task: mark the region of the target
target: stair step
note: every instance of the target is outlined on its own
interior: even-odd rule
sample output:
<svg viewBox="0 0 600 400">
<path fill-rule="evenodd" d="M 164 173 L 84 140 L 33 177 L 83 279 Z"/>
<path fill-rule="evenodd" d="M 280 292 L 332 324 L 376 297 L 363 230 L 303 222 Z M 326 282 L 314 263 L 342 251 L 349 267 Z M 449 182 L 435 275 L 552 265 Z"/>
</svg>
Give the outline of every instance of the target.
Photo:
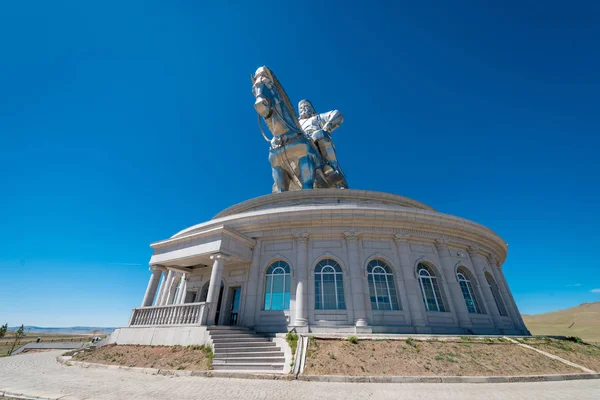
<svg viewBox="0 0 600 400">
<path fill-rule="evenodd" d="M 273 357 L 280 357 L 284 356 L 284 352 L 283 352 L 278 348 L 273 348 L 273 351 L 269 350 L 239 352 L 241 351 L 221 352 L 220 349 L 214 353 L 214 358 L 226 358 L 247 357 L 262 357 L 266 356 Z M 250 350 L 256 350 L 255 348 Z"/>
<path fill-rule="evenodd" d="M 259 370 L 263 372 L 281 372 L 284 367 L 284 363 L 250 363 L 228 364 L 213 364 L 213 370 L 240 370 L 257 371 Z"/>
<path fill-rule="evenodd" d="M 216 331 L 220 330 L 233 331 L 237 330 L 240 331 L 248 331 L 249 329 L 250 328 L 235 326 L 230 326 L 224 325 L 226 326 L 220 325 L 214 325 L 207 328 L 208 331 Z"/>
<path fill-rule="evenodd" d="M 246 339 L 251 338 L 255 338 L 272 339 L 270 338 L 265 336 L 249 334 L 230 334 L 226 335 L 216 334 L 212 334 L 210 335 L 213 340 L 218 339 L 231 340 Z"/>
<path fill-rule="evenodd" d="M 210 333 L 211 337 L 221 336 L 226 337 L 232 337 L 242 335 L 248 335 L 253 336 L 251 335 L 256 335 L 256 332 L 250 331 L 211 331 Z M 261 336 L 263 335 L 258 335 Z"/>
<path fill-rule="evenodd" d="M 213 360 L 213 365 L 218 364 L 244 364 L 249 363 L 247 364 L 268 363 L 284 363 L 286 358 L 282 356 L 276 357 L 263 356 L 247 357 L 222 358 L 215 356 Z"/>
<path fill-rule="evenodd" d="M 213 347 L 216 349 L 221 348 L 231 348 L 238 347 L 257 348 L 274 347 L 277 345 L 273 342 L 267 341 L 262 341 L 260 342 L 221 342 L 213 343 Z"/>
<path fill-rule="evenodd" d="M 231 339 L 227 338 L 223 338 L 217 337 L 219 338 L 212 338 L 212 342 L 215 343 L 238 343 L 242 342 L 253 343 L 268 342 L 272 342 L 272 340 L 268 338 L 254 337 L 237 338 Z"/>
<path fill-rule="evenodd" d="M 282 350 L 276 346 L 265 346 L 261 347 L 255 346 L 253 347 L 217 347 L 214 349 L 214 353 L 217 354 L 243 353 L 253 353 L 257 352 L 264 353 L 280 352 Z"/>
</svg>

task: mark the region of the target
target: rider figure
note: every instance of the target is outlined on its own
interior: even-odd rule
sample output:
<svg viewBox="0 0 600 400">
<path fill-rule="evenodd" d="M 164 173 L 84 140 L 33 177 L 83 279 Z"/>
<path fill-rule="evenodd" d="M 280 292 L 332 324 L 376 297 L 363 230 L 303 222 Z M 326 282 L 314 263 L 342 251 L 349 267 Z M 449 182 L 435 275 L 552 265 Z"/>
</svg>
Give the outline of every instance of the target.
<svg viewBox="0 0 600 400">
<path fill-rule="evenodd" d="M 335 148 L 331 138 L 331 132 L 339 127 L 343 121 L 343 116 L 341 112 L 336 110 L 320 114 L 317 114 L 309 100 L 301 100 L 298 105 L 299 111 L 299 122 L 305 134 L 311 138 L 317 146 L 326 164 L 341 177 L 345 177 L 340 168 L 336 157 Z"/>
</svg>

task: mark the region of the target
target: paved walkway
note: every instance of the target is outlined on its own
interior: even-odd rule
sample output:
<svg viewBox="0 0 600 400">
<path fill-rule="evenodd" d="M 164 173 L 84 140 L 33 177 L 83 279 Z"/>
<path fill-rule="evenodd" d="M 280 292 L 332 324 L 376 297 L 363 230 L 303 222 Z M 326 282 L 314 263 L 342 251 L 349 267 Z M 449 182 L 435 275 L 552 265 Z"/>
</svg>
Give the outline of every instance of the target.
<svg viewBox="0 0 600 400">
<path fill-rule="evenodd" d="M 586 380 L 538 383 L 476 384 L 386 384 L 356 383 L 327 383 L 294 381 L 248 380 L 223 378 L 177 377 L 144 374 L 130 371 L 87 368 L 59 364 L 55 359 L 62 351 L 52 351 L 0 358 L 0 394 L 4 391 L 54 399 L 174 399 L 178 400 L 204 398 L 251 399 L 313 399 L 317 398 L 332 399 L 442 399 L 447 400 L 452 398 L 471 399 L 600 399 L 600 380 Z"/>
</svg>

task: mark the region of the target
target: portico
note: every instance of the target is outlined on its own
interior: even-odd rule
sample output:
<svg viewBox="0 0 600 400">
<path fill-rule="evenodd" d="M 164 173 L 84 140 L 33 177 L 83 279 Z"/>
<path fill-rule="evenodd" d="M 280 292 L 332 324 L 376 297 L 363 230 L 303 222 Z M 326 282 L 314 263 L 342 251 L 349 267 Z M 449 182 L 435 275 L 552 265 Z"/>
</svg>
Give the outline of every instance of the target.
<svg viewBox="0 0 600 400">
<path fill-rule="evenodd" d="M 223 283 L 228 280 L 235 287 L 236 279 L 224 279 L 223 275 L 226 265 L 238 268 L 246 268 L 250 264 L 252 251 L 255 241 L 224 227 L 216 227 L 197 233 L 153 243 L 154 253 L 150 261 L 151 274 L 141 307 L 134 309 L 130 322 L 131 326 L 196 324 L 201 325 L 227 324 L 225 317 L 227 313 L 219 313 L 222 306 L 230 306 L 227 296 L 232 286 Z"/>
</svg>

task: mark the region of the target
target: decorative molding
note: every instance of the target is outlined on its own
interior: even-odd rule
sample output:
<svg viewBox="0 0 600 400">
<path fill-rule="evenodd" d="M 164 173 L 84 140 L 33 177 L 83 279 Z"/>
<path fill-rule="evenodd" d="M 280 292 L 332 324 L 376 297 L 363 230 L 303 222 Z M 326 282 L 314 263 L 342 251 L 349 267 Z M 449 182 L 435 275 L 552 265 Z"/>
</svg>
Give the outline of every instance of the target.
<svg viewBox="0 0 600 400">
<path fill-rule="evenodd" d="M 393 235 L 393 240 L 397 243 L 407 243 L 410 241 L 411 237 L 410 235 L 403 233 L 396 233 L 394 234 Z"/>
<path fill-rule="evenodd" d="M 449 240 L 446 238 L 441 237 L 434 240 L 434 242 L 437 248 L 443 249 L 447 249 L 448 247 Z"/>
<path fill-rule="evenodd" d="M 217 260 L 221 259 L 224 261 L 228 261 L 230 258 L 230 256 L 224 253 L 219 253 L 221 252 L 213 254 L 210 257 L 211 260 Z"/>
<path fill-rule="evenodd" d="M 358 239 L 359 239 L 359 235 L 357 232 L 351 231 L 346 231 L 342 233 L 346 241 L 352 243 L 357 243 Z"/>
<path fill-rule="evenodd" d="M 303 233 L 295 234 L 294 237 L 295 240 L 302 243 L 307 243 L 309 239 L 310 234 L 305 232 Z"/>
</svg>

